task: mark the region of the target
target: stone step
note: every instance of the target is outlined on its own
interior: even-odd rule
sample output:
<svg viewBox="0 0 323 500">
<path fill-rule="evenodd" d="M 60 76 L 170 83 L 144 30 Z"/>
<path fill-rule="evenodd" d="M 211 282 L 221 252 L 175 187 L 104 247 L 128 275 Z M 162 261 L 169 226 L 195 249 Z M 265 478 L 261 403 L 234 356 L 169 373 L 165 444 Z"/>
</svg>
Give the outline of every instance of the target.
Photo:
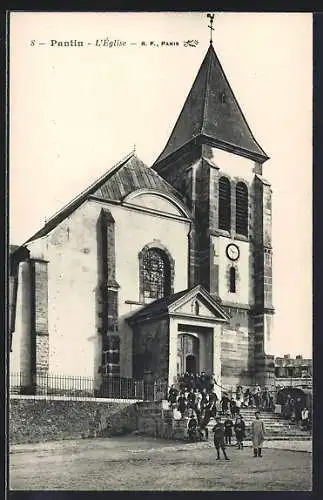
<svg viewBox="0 0 323 500">
<path fill-rule="evenodd" d="M 266 439 L 269 440 L 287 439 L 288 440 L 311 440 L 311 432 L 301 430 L 298 426 L 294 425 L 290 425 L 287 421 L 277 417 L 277 419 L 270 420 L 269 422 L 264 421 L 266 432 Z M 249 421 L 244 418 L 246 426 L 246 440 L 250 439 L 251 424 L 253 419 Z M 212 431 L 214 424 L 213 418 L 208 425 L 209 432 Z M 234 437 L 234 431 L 233 434 Z"/>
</svg>

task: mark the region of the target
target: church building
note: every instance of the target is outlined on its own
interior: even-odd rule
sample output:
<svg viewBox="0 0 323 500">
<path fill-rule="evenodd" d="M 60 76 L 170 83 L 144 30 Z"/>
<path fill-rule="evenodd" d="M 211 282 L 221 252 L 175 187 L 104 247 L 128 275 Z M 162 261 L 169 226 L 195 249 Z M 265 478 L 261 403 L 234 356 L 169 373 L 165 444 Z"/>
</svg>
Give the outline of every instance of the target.
<svg viewBox="0 0 323 500">
<path fill-rule="evenodd" d="M 213 373 L 219 385 L 227 387 L 273 384 L 274 360 L 270 350 L 273 315 L 272 293 L 271 186 L 263 176 L 263 166 L 268 157 L 256 140 L 237 101 L 211 42 L 177 121 L 166 145 L 152 166 L 147 166 L 132 152 L 58 212 L 22 246 L 14 247 L 10 257 L 10 372 L 22 373 L 27 386 L 40 374 L 53 374 L 94 378 L 98 391 L 103 377 L 113 375 L 141 380 L 149 374 L 151 380 L 166 380 L 169 385 L 176 382 L 177 375 L 188 371 Z"/>
</svg>

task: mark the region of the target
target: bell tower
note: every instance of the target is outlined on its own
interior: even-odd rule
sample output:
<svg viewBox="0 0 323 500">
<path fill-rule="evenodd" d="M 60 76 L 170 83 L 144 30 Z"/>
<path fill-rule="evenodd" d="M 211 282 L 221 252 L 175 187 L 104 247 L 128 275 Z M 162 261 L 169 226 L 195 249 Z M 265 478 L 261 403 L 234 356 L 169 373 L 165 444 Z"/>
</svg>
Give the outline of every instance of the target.
<svg viewBox="0 0 323 500">
<path fill-rule="evenodd" d="M 223 327 L 221 352 L 222 370 L 222 383 L 228 386 L 257 384 L 270 384 L 274 372 L 273 357 L 269 356 L 273 309 L 272 303 L 271 236 L 271 187 L 262 175 L 263 165 L 269 158 L 256 140 L 237 101 L 214 49 L 212 40 L 166 146 L 152 167 L 184 196 L 191 211 L 193 220 L 189 237 L 189 287 L 200 284 L 219 300 L 231 317 L 230 324 Z"/>
</svg>

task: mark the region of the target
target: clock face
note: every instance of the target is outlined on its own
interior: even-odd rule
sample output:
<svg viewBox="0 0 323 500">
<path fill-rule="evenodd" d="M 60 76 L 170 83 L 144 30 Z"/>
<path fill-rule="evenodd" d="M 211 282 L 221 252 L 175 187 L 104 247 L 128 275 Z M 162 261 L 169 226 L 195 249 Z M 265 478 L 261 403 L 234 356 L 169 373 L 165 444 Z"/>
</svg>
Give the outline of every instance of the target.
<svg viewBox="0 0 323 500">
<path fill-rule="evenodd" d="M 226 249 L 227 256 L 230 260 L 235 261 L 239 259 L 240 253 L 238 246 L 234 244 L 229 244 Z"/>
</svg>

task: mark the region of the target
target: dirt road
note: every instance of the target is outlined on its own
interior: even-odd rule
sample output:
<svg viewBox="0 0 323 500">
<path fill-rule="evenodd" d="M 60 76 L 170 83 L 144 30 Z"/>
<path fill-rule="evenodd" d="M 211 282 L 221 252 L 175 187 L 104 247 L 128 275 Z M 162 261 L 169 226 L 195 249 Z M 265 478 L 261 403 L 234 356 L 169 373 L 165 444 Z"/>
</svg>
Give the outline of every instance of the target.
<svg viewBox="0 0 323 500">
<path fill-rule="evenodd" d="M 128 436 L 116 438 L 53 442 L 36 445 L 16 445 L 9 454 L 10 478 L 10 490 L 151 490 L 157 491 L 188 490 L 236 491 L 265 490 L 274 491 L 281 490 L 294 491 L 311 489 L 311 453 L 270 448 L 264 449 L 263 458 L 254 458 L 250 446 L 240 451 L 234 447 L 227 448 L 230 461 L 215 461 L 216 453 L 212 442 L 188 444 L 168 441 L 146 437 Z"/>
</svg>

